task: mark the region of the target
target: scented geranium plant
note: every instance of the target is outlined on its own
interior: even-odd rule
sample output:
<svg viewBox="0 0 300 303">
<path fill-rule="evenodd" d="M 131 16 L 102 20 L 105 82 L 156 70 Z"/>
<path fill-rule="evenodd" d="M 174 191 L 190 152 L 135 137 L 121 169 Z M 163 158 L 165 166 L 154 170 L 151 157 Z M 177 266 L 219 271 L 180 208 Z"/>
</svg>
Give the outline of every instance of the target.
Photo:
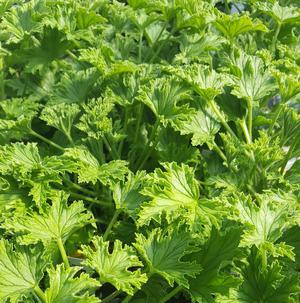
<svg viewBox="0 0 300 303">
<path fill-rule="evenodd" d="M 0 0 L 0 302 L 7 303 L 177 303 L 297 303 L 300 299 L 299 271 L 300 267 L 300 115 L 300 2 L 296 0 L 222 0 L 71 0 L 61 1 L 39 0 Z"/>
</svg>

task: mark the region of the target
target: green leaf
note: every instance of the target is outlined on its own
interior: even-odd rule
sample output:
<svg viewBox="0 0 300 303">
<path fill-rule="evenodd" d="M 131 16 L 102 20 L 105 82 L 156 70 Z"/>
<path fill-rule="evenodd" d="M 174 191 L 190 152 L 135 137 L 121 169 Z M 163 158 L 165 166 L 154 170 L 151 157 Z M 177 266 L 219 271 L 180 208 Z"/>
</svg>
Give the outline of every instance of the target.
<svg viewBox="0 0 300 303">
<path fill-rule="evenodd" d="M 213 294 L 218 293 L 226 294 L 231 287 L 235 287 L 238 283 L 237 279 L 232 276 L 227 272 L 221 270 L 225 263 L 232 262 L 234 258 L 239 255 L 239 245 L 242 233 L 241 227 L 225 226 L 225 230 L 218 230 L 215 228 L 212 229 L 209 237 L 205 243 L 204 243 L 199 252 L 195 253 L 195 257 L 197 261 L 202 267 L 202 271 L 194 278 L 189 279 L 190 288 L 188 290 L 192 297 L 197 302 L 213 302 Z"/>
<path fill-rule="evenodd" d="M 33 292 L 43 277 L 43 273 L 47 262 L 43 257 L 43 250 L 39 247 L 20 247 L 18 246 L 14 248 L 13 245 L 6 240 L 2 239 L 0 241 L 0 298 L 1 302 L 10 302 L 15 303 L 20 302 L 21 299 Z"/>
<path fill-rule="evenodd" d="M 112 110 L 114 106 L 112 99 L 108 97 L 109 98 L 105 98 L 91 99 L 88 103 L 83 105 L 84 113 L 80 118 L 80 122 L 76 124 L 76 127 L 85 133 L 91 138 L 98 139 L 102 137 L 107 133 L 112 133 L 112 119 L 108 115 Z"/>
<path fill-rule="evenodd" d="M 265 68 L 263 61 L 259 57 L 253 56 L 248 55 L 243 52 L 239 52 L 230 64 L 231 73 L 233 74 L 233 89 L 230 93 L 240 98 L 248 99 L 254 102 L 262 101 L 266 97 L 271 95 L 275 88 L 274 78 L 272 76 L 269 69 Z"/>
<path fill-rule="evenodd" d="M 159 136 L 159 140 L 157 144 L 156 149 L 158 156 L 160 162 L 175 162 L 179 164 L 182 163 L 189 164 L 197 162 L 200 155 L 199 151 L 197 148 L 190 145 L 190 139 L 187 137 L 181 136 L 179 132 L 175 132 L 172 128 L 165 128 L 160 130 Z M 185 121 L 182 121 L 183 124 L 189 122 Z M 179 127 L 182 129 L 184 127 Z"/>
<path fill-rule="evenodd" d="M 191 121 L 182 121 L 180 129 L 181 134 L 185 135 L 186 134 L 192 134 L 192 145 L 196 146 L 198 145 L 202 145 L 206 143 L 211 149 L 215 141 L 214 140 L 215 136 L 218 132 L 220 128 L 220 125 L 213 111 L 208 107 L 204 108 L 200 108 L 193 116 Z"/>
<path fill-rule="evenodd" d="M 55 28 L 46 27 L 43 33 L 43 37 L 40 42 L 38 46 L 29 50 L 26 54 L 26 58 L 29 61 L 26 67 L 26 71 L 34 73 L 38 70 L 42 71 L 44 68 L 49 66 L 53 61 L 61 59 L 66 53 L 66 52 L 70 47 L 70 43 L 67 39 L 66 35 Z"/>
<path fill-rule="evenodd" d="M 139 83 L 139 79 L 137 74 L 127 73 L 113 77 L 110 78 L 108 84 L 110 88 L 113 92 L 114 94 L 113 96 L 116 102 L 123 106 L 125 106 L 129 105 L 133 103 L 138 93 Z"/>
<path fill-rule="evenodd" d="M 241 16 L 237 14 L 229 15 L 225 14 L 221 14 L 216 20 L 214 24 L 219 31 L 227 38 L 231 41 L 233 41 L 233 39 L 237 37 L 241 34 L 254 31 L 261 31 L 265 32 L 269 30 L 267 28 L 260 20 L 256 20 L 254 21 L 247 15 L 243 15 Z"/>
<path fill-rule="evenodd" d="M 136 234 L 136 242 L 134 245 L 148 265 L 151 274 L 155 273 L 165 278 L 172 287 L 175 282 L 181 286 L 188 288 L 188 283 L 187 276 L 191 277 L 195 277 L 196 274 L 200 272 L 201 268 L 196 262 L 184 261 L 182 259 L 192 252 L 197 250 L 193 244 L 192 246 L 192 239 L 189 233 L 172 230 L 169 232 L 164 232 L 158 228 L 152 231 L 147 237 L 141 234 Z"/>
<path fill-rule="evenodd" d="M 276 303 L 289 302 L 294 302 L 291 297 L 294 293 L 295 296 L 300 290 L 298 277 L 290 273 L 287 275 L 283 271 L 277 259 L 265 267 L 263 257 L 257 249 L 253 248 L 247 260 L 247 263 L 241 269 L 241 273 L 244 280 L 237 292 L 237 297 L 240 302 L 250 303 L 255 302 L 272 302 Z"/>
<path fill-rule="evenodd" d="M 156 303 L 168 293 L 169 288 L 167 283 L 162 277 L 157 275 L 152 275 L 154 276 L 151 276 L 146 284 L 144 284 L 140 292 L 144 294 L 137 294 L 132 301 L 134 303 Z"/>
<path fill-rule="evenodd" d="M 97 25 L 98 25 L 107 21 L 104 17 L 91 10 L 87 10 L 86 8 L 82 7 L 78 7 L 76 10 L 77 27 L 81 30 L 86 29 L 92 26 Z"/>
<path fill-rule="evenodd" d="M 33 118 L 36 116 L 39 106 L 39 105 L 34 99 L 12 98 L 14 99 L 2 100 L 0 106 L 4 113 L 2 118 L 0 115 L 0 128 L 1 132 L 3 132 L 5 136 L 12 138 L 17 138 L 15 139 L 21 138 L 29 133 L 29 127 Z"/>
<path fill-rule="evenodd" d="M 278 105 L 281 107 L 277 109 L 279 110 L 280 114 L 277 121 L 278 123 L 278 130 L 276 133 L 276 137 L 277 135 L 280 139 L 280 145 L 283 146 L 290 146 L 298 141 L 298 137 L 300 130 L 300 116 L 294 110 L 288 106 L 284 105 Z M 291 155 L 292 159 L 293 155 Z"/>
<path fill-rule="evenodd" d="M 149 176 L 149 186 L 146 186 L 142 191 L 143 194 L 151 198 L 151 201 L 143 204 L 139 213 L 139 218 L 138 220 L 139 224 L 148 224 L 152 218 L 157 221 L 160 221 L 162 214 L 166 214 L 167 218 L 170 222 L 172 217 L 180 216 L 180 209 L 195 208 L 198 202 L 199 196 L 199 188 L 196 180 L 194 177 L 194 172 L 192 168 L 184 164 L 178 165 L 174 163 L 164 163 L 163 165 L 165 172 L 158 168 L 154 173 Z"/>
<path fill-rule="evenodd" d="M 15 6 L 12 8 L 5 14 L 1 23 L 1 27 L 8 37 L 6 43 L 9 44 L 13 43 L 17 43 L 23 40 L 26 35 L 30 35 L 32 33 L 40 31 L 42 26 L 42 22 L 37 22 L 34 17 L 35 12 L 33 3 L 27 3 L 21 6 L 19 5 Z"/>
<path fill-rule="evenodd" d="M 67 138 L 72 142 L 71 131 L 74 121 L 77 115 L 79 114 L 80 110 L 77 104 L 68 104 L 62 103 L 57 105 L 46 107 L 44 108 L 40 117 L 43 120 L 50 126 L 52 126 L 64 133 Z"/>
<path fill-rule="evenodd" d="M 143 264 L 138 258 L 133 248 L 127 245 L 123 245 L 118 239 L 114 243 L 113 251 L 109 252 L 109 241 L 105 242 L 102 237 L 96 236 L 92 242 L 95 249 L 89 246 L 83 246 L 82 249 L 86 258 L 83 262 L 83 264 L 92 268 L 99 274 L 99 279 L 101 283 L 110 283 L 117 289 L 125 292 L 130 295 L 134 295 L 135 289 L 140 289 L 141 287 L 147 280 L 146 274 L 142 274 L 140 268 L 133 270 L 128 270 L 131 268 L 141 267 Z"/>
<path fill-rule="evenodd" d="M 282 24 L 289 23 L 296 23 L 300 21 L 300 9 L 293 6 L 281 6 L 278 1 L 275 1 L 275 3 L 269 3 L 265 2 L 261 3 L 257 3 L 256 5 L 259 10 L 267 14 L 273 18 L 277 22 Z"/>
<path fill-rule="evenodd" d="M 30 211 L 22 216 L 16 218 L 12 218 L 11 222 L 6 222 L 5 227 L 13 231 L 21 233 L 20 240 L 23 244 L 28 244 L 35 243 L 42 241 L 46 247 L 60 240 L 64 242 L 74 233 L 88 224 L 92 224 L 93 215 L 85 209 L 84 204 L 80 201 L 74 202 L 70 205 L 67 204 L 68 196 L 65 192 L 58 192 L 52 200 L 52 205 L 45 206 L 45 210 L 41 213 Z"/>
<path fill-rule="evenodd" d="M 295 97 L 300 93 L 300 82 L 299 78 L 294 76 L 295 75 L 288 75 L 284 73 L 278 71 L 274 71 L 273 74 L 274 75 L 279 89 L 280 95 L 284 103 Z"/>
<path fill-rule="evenodd" d="M 17 170 L 20 175 L 26 176 L 28 172 L 30 172 L 38 167 L 42 164 L 42 160 L 39 154 L 39 151 L 36 143 L 30 143 L 26 144 L 18 142 L 9 146 L 5 146 L 2 150 L 2 156 L 0 160 L 0 171 L 5 174 L 8 172 L 12 172 L 14 169 Z"/>
<path fill-rule="evenodd" d="M 176 128 L 177 122 L 187 118 L 193 111 L 186 105 L 181 105 L 177 104 L 188 97 L 186 94 L 186 88 L 182 85 L 172 78 L 163 78 L 150 81 L 149 85 L 141 88 L 139 92 L 138 100 L 146 104 L 150 108 L 157 118 L 159 118 L 163 125 L 165 126 L 169 123 Z"/>
<path fill-rule="evenodd" d="M 189 35 L 182 35 L 180 38 L 180 52 L 175 57 L 176 62 L 186 64 L 192 62 L 196 60 L 204 64 L 211 64 L 211 60 L 212 60 L 210 52 L 219 50 L 221 46 L 226 40 L 218 35 L 210 34 L 212 35 L 205 35 L 205 34 L 199 38 L 198 36 L 192 37 Z"/>
<path fill-rule="evenodd" d="M 295 257 L 295 266 L 296 268 L 300 268 L 300 227 L 298 226 L 292 226 L 294 227 L 285 230 L 282 236 L 277 242 L 283 242 L 290 246 L 294 247 Z"/>
<path fill-rule="evenodd" d="M 54 92 L 51 97 L 51 103 L 81 103 L 87 99 L 87 97 L 95 83 L 97 79 L 97 75 L 96 71 L 92 68 L 81 71 L 78 71 L 69 73 L 65 73 L 62 77 L 60 82 L 58 83 L 57 88 Z"/>
<path fill-rule="evenodd" d="M 285 229 L 295 224 L 294 220 L 297 220 L 296 205 L 296 197 L 287 194 L 283 196 L 273 193 L 275 194 L 266 194 L 257 197 L 260 204 L 258 208 L 250 197 L 241 196 L 238 200 L 236 206 L 238 213 L 238 220 L 247 226 L 248 228 L 243 237 L 241 244 L 250 247 L 254 245 L 263 249 L 269 250 L 271 254 L 278 255 L 285 255 L 293 259 L 294 257 L 290 247 L 278 244 L 271 245 L 274 243 L 281 237 Z"/>
<path fill-rule="evenodd" d="M 26 144 L 18 142 L 11 145 L 4 146 L 2 150 L 0 148 L 0 171 L 3 174 L 12 176 L 24 185 L 31 187 L 30 193 L 29 194 L 33 196 L 35 202 L 40 205 L 47 200 L 53 191 L 50 186 L 50 183 L 61 183 L 60 174 L 68 171 L 72 163 L 57 157 L 56 156 L 41 158 L 38 148 L 36 143 L 30 143 Z"/>
<path fill-rule="evenodd" d="M 73 267 L 65 269 L 63 264 L 61 264 L 56 266 L 56 269 L 52 268 L 48 269 L 49 278 L 50 282 L 50 286 L 45 290 L 46 303 L 59 303 L 63 302 L 74 303 L 96 303 L 100 301 L 94 295 L 90 295 L 89 292 L 94 289 L 98 288 L 100 285 L 97 281 L 89 277 L 89 275 L 84 273 L 78 274 L 81 269 L 80 267 Z"/>
<path fill-rule="evenodd" d="M 116 207 L 116 209 L 121 210 L 129 214 L 129 215 L 133 215 L 137 212 L 139 207 L 141 203 L 142 203 L 147 199 L 139 193 L 143 187 L 145 176 L 146 175 L 144 171 L 140 171 L 135 174 L 129 171 L 129 173 L 124 181 L 118 182 L 112 185 L 111 188 L 113 192 L 113 196 Z"/>
<path fill-rule="evenodd" d="M 98 180 L 105 185 L 110 184 L 117 181 L 123 180 L 125 175 L 128 171 L 127 162 L 122 160 L 114 160 L 104 164 L 100 165 L 98 161 L 89 151 L 85 146 L 77 146 L 79 147 L 69 148 L 65 149 L 64 158 L 75 160 L 74 166 L 72 169 L 73 172 L 78 174 L 78 183 L 86 183 L 90 182 L 95 184 Z"/>
<path fill-rule="evenodd" d="M 213 100 L 216 96 L 220 95 L 223 91 L 224 86 L 232 82 L 226 74 L 221 74 L 217 73 L 214 69 L 211 69 L 207 66 L 202 65 L 198 64 L 194 64 L 184 68 L 177 68 L 171 67 L 167 68 L 167 71 L 178 76 L 189 84 L 190 84 L 194 91 L 201 96 L 204 100 L 209 101 Z"/>
</svg>

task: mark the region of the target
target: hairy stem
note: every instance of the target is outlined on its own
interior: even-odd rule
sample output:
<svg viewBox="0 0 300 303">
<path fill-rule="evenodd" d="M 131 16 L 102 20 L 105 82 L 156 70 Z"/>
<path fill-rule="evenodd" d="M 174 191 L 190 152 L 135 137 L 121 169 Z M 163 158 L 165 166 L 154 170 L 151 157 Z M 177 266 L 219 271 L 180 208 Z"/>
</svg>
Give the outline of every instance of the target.
<svg viewBox="0 0 300 303">
<path fill-rule="evenodd" d="M 143 40 L 144 32 L 143 30 L 140 34 L 139 39 L 138 54 L 138 63 L 140 64 L 142 60 L 142 48 Z"/>
<path fill-rule="evenodd" d="M 250 144 L 251 144 L 251 140 L 249 132 L 247 126 L 246 121 L 243 119 L 240 124 L 241 128 L 242 129 L 247 143 Z"/>
<path fill-rule="evenodd" d="M 290 159 L 291 159 L 293 151 L 294 151 L 296 143 L 297 143 L 296 139 L 291 145 L 289 148 L 289 149 L 285 157 L 282 165 L 281 168 L 280 172 L 284 175 L 286 171 L 285 170 L 287 164 Z"/>
<path fill-rule="evenodd" d="M 250 143 L 252 142 L 252 128 L 253 114 L 253 110 L 252 99 L 251 101 L 248 97 L 247 99 L 248 115 L 248 127 Z"/>
<path fill-rule="evenodd" d="M 228 132 L 234 139 L 237 139 L 237 137 L 231 128 L 228 124 L 220 111 L 217 106 L 214 100 L 212 100 L 209 102 L 214 112 L 217 116 L 224 127 Z"/>
<path fill-rule="evenodd" d="M 273 53 L 275 53 L 277 44 L 278 36 L 281 29 L 282 24 L 281 23 L 280 21 L 277 25 L 277 27 L 275 33 L 273 37 L 272 44 L 272 49 Z"/>
<path fill-rule="evenodd" d="M 284 107 L 279 104 L 275 111 L 275 117 L 272 122 L 272 123 L 269 128 L 268 131 L 268 135 L 271 135 L 277 121 L 283 109 L 283 108 Z"/>
<path fill-rule="evenodd" d="M 182 287 L 180 286 L 178 286 L 175 288 L 169 293 L 165 296 L 164 296 L 160 302 L 161 303 L 166 303 L 168 301 L 178 293 L 181 291 L 182 291 Z"/>
<path fill-rule="evenodd" d="M 81 199 L 89 202 L 103 206 L 107 206 L 106 207 L 110 206 L 110 203 L 108 202 L 101 201 L 84 195 L 72 192 L 69 191 L 70 195 L 74 197 L 75 198 Z"/>
<path fill-rule="evenodd" d="M 167 23 L 164 23 L 164 25 L 161 29 L 161 30 L 155 40 L 153 44 L 152 45 L 152 49 L 154 49 L 159 41 L 161 37 L 167 26 Z M 149 58 L 149 56 L 147 56 L 146 60 L 150 59 Z"/>
<path fill-rule="evenodd" d="M 111 154 L 113 159 L 115 160 L 120 158 L 119 157 L 119 156 L 117 151 L 114 145 L 109 142 L 108 138 L 105 137 L 107 136 L 103 136 L 103 141 L 106 147 Z"/>
<path fill-rule="evenodd" d="M 114 213 L 114 214 L 103 236 L 103 240 L 105 241 L 110 233 L 113 227 L 117 220 L 120 213 L 120 210 L 116 210 Z"/>
<path fill-rule="evenodd" d="M 71 181 L 66 178 L 63 178 L 63 179 L 67 184 L 73 188 L 78 190 L 84 193 L 89 195 L 96 196 L 96 193 L 93 191 L 87 189 L 83 187 L 78 184 Z"/>
<path fill-rule="evenodd" d="M 30 133 L 30 134 L 41 140 L 50 145 L 62 151 L 64 151 L 64 148 L 61 146 L 50 140 L 39 134 L 33 130 L 31 128 Z"/>
<path fill-rule="evenodd" d="M 65 250 L 64 245 L 61 238 L 58 238 L 57 240 L 57 244 L 60 252 L 61 254 L 61 256 L 66 268 L 69 268 L 70 266 L 68 258 Z"/>
<path fill-rule="evenodd" d="M 122 301 L 121 303 L 128 303 L 132 298 L 132 296 L 131 295 L 127 295 Z"/>
<path fill-rule="evenodd" d="M 135 146 L 137 142 L 140 129 L 140 125 L 142 120 L 144 104 L 143 103 L 139 103 L 141 104 L 138 104 L 137 115 L 137 120 L 135 132 L 133 143 L 133 146 Z"/>
<path fill-rule="evenodd" d="M 213 148 L 215 152 L 217 152 L 218 155 L 227 163 L 228 161 L 226 156 L 225 155 L 216 143 L 213 141 Z"/>
<path fill-rule="evenodd" d="M 123 129 L 125 134 L 126 134 L 128 126 L 129 114 L 129 112 L 128 107 L 125 107 L 124 121 L 124 125 Z M 122 153 L 122 152 L 125 140 L 127 139 L 125 137 L 120 143 L 118 150 L 118 153 L 121 157 Z"/>
<path fill-rule="evenodd" d="M 230 14 L 230 8 L 228 2 L 228 0 L 224 0 L 224 2 L 225 10 L 226 14 Z"/>
<path fill-rule="evenodd" d="M 46 298 L 44 293 L 41 288 L 37 285 L 34 287 L 34 291 L 35 293 L 38 297 L 43 303 L 46 303 Z"/>
<path fill-rule="evenodd" d="M 4 82 L 4 71 L 0 71 L 0 101 L 4 99 L 5 97 Z M 1 66 L 1 58 L 0 60 L 0 68 Z"/>
<path fill-rule="evenodd" d="M 160 52 L 165 45 L 169 40 L 174 33 L 175 31 L 175 26 L 170 33 L 169 31 L 169 33 L 167 37 L 159 46 L 156 51 L 151 58 L 149 62 L 150 63 L 152 63 Z"/>
<path fill-rule="evenodd" d="M 114 292 L 103 299 L 100 301 L 103 303 L 110 303 L 111 301 L 112 300 L 120 294 L 123 292 L 121 290 L 117 290 L 115 291 Z"/>
<path fill-rule="evenodd" d="M 146 145 L 141 153 L 139 160 L 137 162 L 137 170 L 141 169 L 142 168 L 144 164 L 150 156 L 157 143 L 158 139 L 158 135 L 155 141 L 154 143 L 153 140 L 159 127 L 159 120 L 158 117 L 153 127 L 148 141 Z M 153 144 L 153 146 L 149 146 L 151 145 L 152 142 Z"/>
</svg>

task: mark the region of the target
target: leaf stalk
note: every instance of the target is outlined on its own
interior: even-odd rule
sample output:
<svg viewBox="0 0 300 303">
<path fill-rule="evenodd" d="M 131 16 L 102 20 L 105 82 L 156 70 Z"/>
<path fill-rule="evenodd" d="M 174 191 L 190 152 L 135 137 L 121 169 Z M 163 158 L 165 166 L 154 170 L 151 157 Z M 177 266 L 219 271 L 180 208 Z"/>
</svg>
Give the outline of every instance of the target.
<svg viewBox="0 0 300 303">
<path fill-rule="evenodd" d="M 66 268 L 69 268 L 70 266 L 67 254 L 63 243 L 61 238 L 58 238 L 57 240 L 57 244 L 60 252 L 61 254 L 61 256 Z"/>
</svg>

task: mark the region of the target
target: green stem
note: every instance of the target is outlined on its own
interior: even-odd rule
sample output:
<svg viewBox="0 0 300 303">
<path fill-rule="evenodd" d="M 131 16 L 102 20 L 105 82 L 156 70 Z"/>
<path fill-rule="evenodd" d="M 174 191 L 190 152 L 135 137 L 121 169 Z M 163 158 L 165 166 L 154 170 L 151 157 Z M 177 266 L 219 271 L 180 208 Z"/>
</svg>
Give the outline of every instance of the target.
<svg viewBox="0 0 300 303">
<path fill-rule="evenodd" d="M 137 162 L 137 170 L 141 169 L 151 154 L 156 145 L 158 140 L 158 135 L 156 138 L 155 142 L 153 142 L 155 135 L 159 126 L 159 120 L 158 117 L 152 129 L 149 139 L 142 152 L 141 153 L 139 160 Z M 150 146 L 151 143 L 153 143 L 153 146 Z M 146 154 L 144 153 L 147 152 Z"/>
<path fill-rule="evenodd" d="M 101 164 L 104 164 L 106 162 L 104 153 L 103 148 L 103 142 L 102 140 L 98 140 L 100 141 L 98 142 L 100 151 L 99 158 Z"/>
<path fill-rule="evenodd" d="M 225 155 L 216 143 L 213 141 L 213 148 L 222 159 L 227 163 L 228 163 L 227 157 Z"/>
<path fill-rule="evenodd" d="M 138 63 L 140 64 L 142 60 L 142 44 L 143 40 L 144 32 L 143 30 L 140 34 L 139 39 L 138 55 Z"/>
<path fill-rule="evenodd" d="M 150 63 L 152 63 L 157 56 L 160 52 L 161 50 L 169 40 L 171 36 L 172 36 L 175 31 L 175 26 L 170 33 L 169 31 L 169 33 L 167 37 L 159 46 L 154 54 L 151 58 L 149 62 Z"/>
<path fill-rule="evenodd" d="M 263 249 L 262 254 L 262 270 L 264 271 L 267 267 L 267 253 L 266 249 Z"/>
<path fill-rule="evenodd" d="M 154 148 L 155 148 L 158 142 L 158 138 L 153 142 L 153 146 L 150 148 L 149 148 L 147 153 L 141 163 L 138 167 L 137 170 L 141 170 L 148 159 L 152 153 Z"/>
<path fill-rule="evenodd" d="M 77 62 L 78 59 L 76 55 L 74 54 L 69 50 L 66 51 L 66 52 L 71 58 L 76 60 Z"/>
<path fill-rule="evenodd" d="M 64 151 L 64 148 L 61 146 L 48 139 L 34 131 L 34 130 L 31 129 L 30 132 L 30 134 L 34 136 L 48 144 L 62 151 Z"/>
<path fill-rule="evenodd" d="M 237 137 L 231 128 L 225 120 L 222 114 L 219 110 L 214 100 L 211 100 L 209 103 L 211 106 L 214 112 L 217 116 L 224 127 L 234 139 L 237 139 Z"/>
<path fill-rule="evenodd" d="M 4 60 L 0 58 L 0 71 L 1 69 L 0 74 L 0 101 L 4 99 L 5 99 L 5 95 L 4 82 L 5 77 L 4 76 Z"/>
<path fill-rule="evenodd" d="M 157 43 L 159 42 L 159 40 L 161 37 L 167 26 L 167 23 L 164 23 L 164 25 L 161 29 L 161 30 L 158 35 L 153 44 L 152 45 L 152 49 L 153 49 L 155 48 Z M 147 56 L 146 61 L 149 59 L 149 56 Z"/>
<path fill-rule="evenodd" d="M 110 143 L 108 139 L 107 140 L 106 136 L 103 136 L 103 141 L 109 152 L 111 153 L 112 157 L 114 160 L 119 159 L 119 156 L 117 150 L 116 150 L 114 145 Z"/>
<path fill-rule="evenodd" d="M 246 123 L 247 122 L 243 119 L 240 123 L 240 125 L 242 129 L 247 143 L 250 144 L 251 144 L 251 140 L 250 136 Z"/>
<path fill-rule="evenodd" d="M 168 301 L 177 294 L 181 291 L 182 291 L 183 288 L 181 286 L 177 286 L 177 287 L 172 290 L 172 291 L 162 298 L 162 300 L 158 303 L 166 303 Z"/>
<path fill-rule="evenodd" d="M 100 201 L 96 199 L 80 194 L 72 192 L 69 192 L 69 194 L 75 198 L 78 198 L 89 202 L 103 206 L 107 206 L 106 207 L 110 206 L 110 203 L 108 202 Z"/>
<path fill-rule="evenodd" d="M 253 112 L 252 99 L 251 101 L 248 97 L 247 99 L 248 115 L 248 129 L 249 133 L 250 143 L 252 142 L 252 126 L 253 116 Z"/>
<path fill-rule="evenodd" d="M 124 119 L 124 123 L 123 130 L 126 135 L 127 132 L 129 116 L 129 111 L 127 106 L 125 109 L 124 117 L 125 115 Z M 125 137 L 120 143 L 118 150 L 118 153 L 121 157 L 122 153 L 124 142 L 126 139 Z"/>
<path fill-rule="evenodd" d="M 71 145 L 72 146 L 74 146 L 75 145 L 72 137 L 70 133 L 71 132 L 66 131 L 65 134 Z"/>
<path fill-rule="evenodd" d="M 144 106 L 143 103 L 139 103 L 141 104 L 138 104 L 137 116 L 137 120 L 135 132 L 134 138 L 132 146 L 136 146 L 136 145 L 138 138 L 140 128 L 141 120 L 142 122 L 143 110 Z"/>
<path fill-rule="evenodd" d="M 120 210 L 116 210 L 114 213 L 114 214 L 103 236 L 103 237 L 104 242 L 107 238 L 113 227 L 117 220 L 120 213 Z"/>
<path fill-rule="evenodd" d="M 57 244 L 60 252 L 61 254 L 61 256 L 66 268 L 69 268 L 70 266 L 69 262 L 64 246 L 61 238 L 58 238 L 57 240 Z"/>
<path fill-rule="evenodd" d="M 45 303 L 47 302 L 45 295 L 41 288 L 37 285 L 34 287 L 34 291 L 35 293 L 39 298 L 40 300 Z"/>
<path fill-rule="evenodd" d="M 281 27 L 282 25 L 280 21 L 277 25 L 276 31 L 273 38 L 272 43 L 272 50 L 274 54 L 276 50 L 277 41 L 279 33 L 281 29 Z"/>
<path fill-rule="evenodd" d="M 277 121 L 283 109 L 283 106 L 279 104 L 275 111 L 275 117 L 272 122 L 271 126 L 269 127 L 268 134 L 271 135 Z"/>
<path fill-rule="evenodd" d="M 67 184 L 73 188 L 78 190 L 84 193 L 89 195 L 96 196 L 96 193 L 93 191 L 87 189 L 71 181 L 66 178 L 63 178 L 63 179 Z"/>
<path fill-rule="evenodd" d="M 284 176 L 285 172 L 285 168 L 289 160 L 291 159 L 292 155 L 293 152 L 297 141 L 293 141 L 295 142 L 290 146 L 288 151 L 284 159 L 283 165 L 281 167 L 281 171 L 280 169 L 281 174 L 283 174 Z"/>
<path fill-rule="evenodd" d="M 122 301 L 121 303 L 128 303 L 132 298 L 132 296 L 131 295 L 127 295 Z"/>
<path fill-rule="evenodd" d="M 101 303 L 110 303 L 112 299 L 113 299 L 118 296 L 118 295 L 122 293 L 122 291 L 121 290 L 118 290 L 114 291 L 114 292 L 103 299 L 102 298 Z"/>
<path fill-rule="evenodd" d="M 226 14 L 230 14 L 230 8 L 228 2 L 228 0 L 224 0 L 225 10 Z"/>
</svg>

